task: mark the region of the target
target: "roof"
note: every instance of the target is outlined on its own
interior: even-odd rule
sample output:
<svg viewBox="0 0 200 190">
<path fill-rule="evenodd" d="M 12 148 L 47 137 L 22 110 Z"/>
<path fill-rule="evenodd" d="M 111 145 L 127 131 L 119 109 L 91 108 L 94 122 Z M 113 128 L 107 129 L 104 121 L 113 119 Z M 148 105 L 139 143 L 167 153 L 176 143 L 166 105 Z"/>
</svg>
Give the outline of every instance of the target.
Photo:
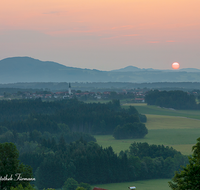
<svg viewBox="0 0 200 190">
<path fill-rule="evenodd" d="M 93 190 L 107 190 L 107 189 L 96 187 L 94 187 Z"/>
</svg>

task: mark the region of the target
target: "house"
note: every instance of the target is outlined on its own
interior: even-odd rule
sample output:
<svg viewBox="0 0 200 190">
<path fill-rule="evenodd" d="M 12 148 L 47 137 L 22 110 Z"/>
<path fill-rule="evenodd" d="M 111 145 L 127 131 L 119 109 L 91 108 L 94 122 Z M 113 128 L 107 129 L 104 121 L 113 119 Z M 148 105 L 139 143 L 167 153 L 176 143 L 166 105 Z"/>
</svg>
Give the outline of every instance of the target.
<svg viewBox="0 0 200 190">
<path fill-rule="evenodd" d="M 109 190 L 107 189 L 96 187 L 94 187 L 93 190 Z"/>
<path fill-rule="evenodd" d="M 130 187 L 127 187 L 131 190 L 136 189 L 136 187 L 134 186 Z"/>
</svg>

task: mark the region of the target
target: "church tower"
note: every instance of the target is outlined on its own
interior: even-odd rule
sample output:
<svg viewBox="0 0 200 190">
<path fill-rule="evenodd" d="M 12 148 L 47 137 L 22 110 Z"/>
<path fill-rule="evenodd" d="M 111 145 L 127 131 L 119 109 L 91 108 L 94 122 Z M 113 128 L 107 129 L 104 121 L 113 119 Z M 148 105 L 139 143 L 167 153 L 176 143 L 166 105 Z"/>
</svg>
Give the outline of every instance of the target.
<svg viewBox="0 0 200 190">
<path fill-rule="evenodd" d="M 71 84 L 69 82 L 69 86 L 68 93 L 70 96 L 72 94 L 71 91 Z"/>
</svg>

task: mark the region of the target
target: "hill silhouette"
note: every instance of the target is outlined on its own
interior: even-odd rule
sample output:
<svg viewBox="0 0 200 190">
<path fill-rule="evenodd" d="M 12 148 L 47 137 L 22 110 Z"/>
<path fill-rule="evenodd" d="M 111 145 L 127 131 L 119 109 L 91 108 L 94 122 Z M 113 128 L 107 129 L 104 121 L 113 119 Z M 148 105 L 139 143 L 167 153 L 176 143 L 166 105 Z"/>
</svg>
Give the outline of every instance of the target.
<svg viewBox="0 0 200 190">
<path fill-rule="evenodd" d="M 7 58 L 0 61 L 0 83 L 6 83 L 29 82 L 132 82 L 136 83 L 153 82 L 196 82 L 200 81 L 200 73 L 198 69 L 185 69 L 177 71 L 167 70 L 142 69 L 133 66 L 129 66 L 121 69 L 109 71 L 102 71 L 94 69 L 84 69 L 73 67 L 69 67 L 55 62 L 47 61 L 42 61 L 28 57 L 10 57 L 12 58 Z"/>
</svg>

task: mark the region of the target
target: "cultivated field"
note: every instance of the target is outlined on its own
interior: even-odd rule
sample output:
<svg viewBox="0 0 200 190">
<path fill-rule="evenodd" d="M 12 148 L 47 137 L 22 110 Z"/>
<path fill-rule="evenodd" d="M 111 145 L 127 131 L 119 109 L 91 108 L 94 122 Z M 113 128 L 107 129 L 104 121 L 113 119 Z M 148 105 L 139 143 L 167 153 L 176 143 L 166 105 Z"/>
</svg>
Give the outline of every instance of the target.
<svg viewBox="0 0 200 190">
<path fill-rule="evenodd" d="M 113 135 L 97 136 L 94 137 L 97 139 L 98 144 L 104 147 L 112 146 L 114 151 L 118 153 L 122 150 L 127 150 L 132 142 L 147 142 L 150 144 L 155 144 L 160 145 L 162 144 L 166 146 L 171 146 L 182 153 L 186 155 L 190 155 L 192 147 L 196 142 L 196 138 L 200 137 L 200 120 L 196 119 L 192 119 L 192 113 L 194 113 L 194 116 L 200 118 L 200 111 L 177 111 L 178 116 L 174 116 L 174 110 L 169 110 L 158 108 L 154 106 L 150 106 L 150 107 L 145 104 L 141 104 L 137 105 L 134 105 L 139 112 L 147 115 L 147 121 L 146 126 L 150 132 L 146 135 L 144 139 L 130 139 L 116 140 L 111 136 Z M 153 116 L 153 113 L 158 114 Z M 182 116 L 186 116 L 187 113 L 187 118 Z M 168 113 L 165 115 L 163 114 Z"/>
<path fill-rule="evenodd" d="M 148 106 L 144 103 L 139 103 L 141 104 L 124 104 L 123 107 L 133 106 L 139 111 L 139 113 L 147 114 L 160 115 L 177 116 L 191 118 L 196 119 L 200 119 L 200 110 L 176 110 L 168 108 L 161 108 L 157 106 Z"/>
<path fill-rule="evenodd" d="M 132 142 L 147 142 L 150 144 L 164 145 L 172 147 L 179 151 L 183 154 L 188 155 L 192 154 L 192 145 L 196 144 L 196 140 L 200 135 L 200 111 L 176 110 L 171 109 L 159 108 L 155 106 L 148 106 L 145 104 L 127 104 L 122 106 L 126 108 L 130 105 L 135 106 L 138 111 L 143 114 L 147 115 L 147 121 L 146 126 L 149 132 L 144 139 L 131 139 L 115 140 L 111 135 L 99 136 L 95 136 L 97 140 L 98 144 L 104 147 L 112 146 L 114 151 L 118 153 L 122 150 L 127 150 Z M 138 190 L 170 190 L 168 183 L 171 179 L 159 179 L 157 180 L 149 180 L 130 182 L 122 183 L 104 184 L 96 185 L 96 186 L 111 190 L 128 190 L 128 186 L 136 186 Z"/>
<path fill-rule="evenodd" d="M 188 155 L 192 155 L 192 145 L 196 144 L 196 140 L 200 135 L 200 111 L 188 110 L 177 110 L 155 107 L 157 106 L 147 106 L 146 104 L 126 104 L 122 106 L 126 108 L 131 105 L 133 105 L 141 113 L 147 115 L 147 120 L 146 127 L 148 128 L 149 132 L 144 139 L 135 139 L 115 140 L 111 135 L 99 136 L 95 136 L 97 140 L 98 144 L 104 147 L 112 146 L 114 151 L 118 153 L 122 150 L 127 150 L 132 142 L 148 142 L 149 144 L 153 144 L 171 146 L 183 154 Z M 96 185 L 96 186 L 111 190 L 128 190 L 128 186 L 136 186 L 138 190 L 170 190 L 168 183 L 171 179 L 159 179 L 157 180 L 148 180 L 132 182 L 120 183 L 106 184 Z"/>
<path fill-rule="evenodd" d="M 169 183 L 170 179 L 159 179 L 155 180 L 151 180 L 137 181 L 132 182 L 118 183 L 107 184 L 103 184 L 92 186 L 92 188 L 96 186 L 97 187 L 106 188 L 104 189 L 113 190 L 128 190 L 128 187 L 133 186 L 137 187 L 136 188 L 136 190 L 170 190 L 169 186 L 168 185 L 168 181 Z"/>
</svg>

